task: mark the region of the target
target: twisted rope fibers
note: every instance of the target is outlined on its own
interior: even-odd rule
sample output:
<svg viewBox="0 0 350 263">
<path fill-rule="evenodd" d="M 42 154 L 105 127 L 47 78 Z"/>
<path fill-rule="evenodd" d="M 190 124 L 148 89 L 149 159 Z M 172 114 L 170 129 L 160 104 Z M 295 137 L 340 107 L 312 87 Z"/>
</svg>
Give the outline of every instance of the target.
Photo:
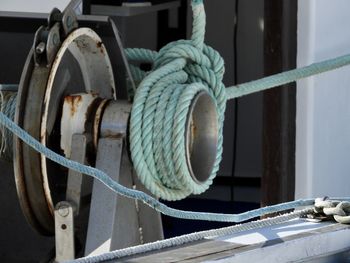
<svg viewBox="0 0 350 263">
<path fill-rule="evenodd" d="M 6 116 L 12 120 L 14 120 L 15 113 L 16 109 L 16 102 L 17 94 L 16 92 L 8 91 L 4 91 L 0 90 L 0 104 L 1 112 L 3 112 Z M 0 157 L 6 159 L 4 160 L 11 161 L 13 158 L 13 137 L 10 131 L 7 129 L 2 125 L 0 127 L 1 140 L 0 153 Z"/>
<path fill-rule="evenodd" d="M 230 214 L 212 213 L 185 211 L 172 208 L 165 205 L 153 197 L 141 191 L 131 189 L 123 186 L 113 180 L 104 172 L 93 167 L 81 164 L 78 162 L 70 160 L 62 156 L 47 148 L 12 121 L 1 112 L 0 113 L 0 123 L 8 129 L 36 151 L 42 154 L 47 158 L 67 168 L 90 176 L 100 181 L 110 189 L 115 192 L 123 196 L 141 201 L 142 202 L 159 212 L 169 216 L 185 219 L 202 220 L 225 222 L 241 222 L 264 215 L 284 211 L 298 207 L 313 205 L 315 199 L 304 199 L 265 207 L 238 214 Z"/>
<path fill-rule="evenodd" d="M 228 227 L 217 229 L 192 233 L 164 240 L 154 242 L 150 243 L 122 249 L 94 256 L 89 256 L 70 261 L 68 262 L 83 263 L 91 263 L 107 261 L 112 260 L 119 259 L 144 253 L 168 248 L 171 247 L 178 246 L 205 239 L 206 238 L 213 238 L 217 237 L 230 235 L 241 232 L 246 231 L 277 225 L 304 215 L 313 210 L 311 209 L 302 209 L 304 210 L 297 211 L 274 217 L 275 218 L 269 218 Z"/>
<path fill-rule="evenodd" d="M 150 73 L 139 73 L 142 71 L 132 71 L 137 73 L 136 80 L 141 76 L 145 76 L 136 91 L 130 121 L 130 149 L 134 167 L 142 183 L 157 197 L 168 200 L 180 200 L 191 194 L 199 194 L 208 189 L 217 173 L 221 159 L 223 138 L 222 134 L 226 101 L 225 87 L 222 82 L 224 73 L 224 61 L 217 51 L 204 44 L 205 26 L 206 20 L 203 1 L 192 1 L 193 19 L 193 31 L 191 40 L 181 40 L 168 44 L 157 53 L 142 49 L 129 49 L 125 52 L 131 61 L 140 61 L 152 62 L 154 67 Z M 201 92 L 206 92 L 213 100 L 217 109 L 219 133 L 214 166 L 208 179 L 204 182 L 195 182 L 191 177 L 185 154 L 185 127 L 192 100 Z"/>
<path fill-rule="evenodd" d="M 153 63 L 154 69 L 150 72 L 144 72 L 139 68 L 132 65 L 132 72 L 137 82 L 141 81 L 135 95 L 130 124 L 130 144 L 133 163 L 138 176 L 143 184 L 157 197 L 167 200 L 181 200 L 191 194 L 199 194 L 208 189 L 216 175 L 222 156 L 223 132 L 224 113 L 227 100 L 239 97 L 286 84 L 294 81 L 341 67 L 350 64 L 350 55 L 344 56 L 310 65 L 306 67 L 292 70 L 250 82 L 226 88 L 222 82 L 224 71 L 224 61 L 218 52 L 204 44 L 205 26 L 206 21 L 203 0 L 192 1 L 193 19 L 193 32 L 191 40 L 181 40 L 170 43 L 157 52 L 145 49 L 126 49 L 126 55 L 131 62 L 142 62 Z M 215 163 L 210 176 L 205 182 L 196 182 L 191 178 L 185 154 L 185 119 L 189 111 L 190 103 L 199 91 L 204 91 L 212 97 L 216 105 L 218 117 L 218 143 Z"/>
<path fill-rule="evenodd" d="M 222 109 L 224 113 L 226 100 L 235 98 L 289 83 L 300 79 L 345 66 L 350 64 L 350 55 L 344 56 L 313 64 L 303 68 L 293 70 L 278 74 L 255 81 L 223 89 L 222 78 L 224 70 L 223 61 L 216 51 L 202 44 L 204 39 L 204 31 L 199 30 L 196 25 L 200 25 L 201 19 L 196 19 L 196 15 L 205 19 L 204 9 L 201 0 L 193 1 L 195 21 L 193 36 L 191 41 L 182 40 L 168 45 L 157 54 L 151 51 L 139 49 L 127 50 L 128 57 L 137 60 L 141 59 L 154 62 L 155 67 L 153 72 L 147 73 L 134 66 L 134 72 L 139 73 L 138 81 L 142 81 L 136 95 L 136 100 L 148 106 L 138 106 L 133 109 L 133 146 L 142 143 L 146 153 L 153 151 L 148 146 L 148 139 L 141 135 L 137 134 L 137 128 L 149 127 L 151 113 L 138 116 L 144 109 L 156 109 L 155 121 L 159 121 L 164 111 L 178 117 L 185 116 L 188 104 L 197 92 L 206 91 L 216 101 L 219 117 Z M 42 145 L 12 121 L 15 107 L 15 94 L 9 98 L 2 97 L 2 103 L 0 115 L 0 123 L 34 149 L 53 161 L 73 170 L 89 175 L 100 181 L 113 191 L 124 196 L 138 200 L 143 202 L 159 212 L 169 216 L 185 219 L 205 220 L 227 222 L 241 222 L 264 215 L 288 210 L 302 206 L 314 205 L 314 199 L 299 200 L 258 209 L 239 214 L 225 214 L 184 211 L 171 208 L 163 204 L 156 199 L 140 191 L 127 188 L 114 181 L 105 173 L 97 169 L 66 159 Z M 82 259 L 77 262 L 98 262 L 134 254 L 186 243 L 212 236 L 218 236 L 275 224 L 286 221 L 302 215 L 298 212 L 283 216 L 224 229 L 207 231 L 188 235 L 109 253 L 97 257 Z M 181 183 L 186 183 L 186 177 L 174 178 L 166 174 L 154 183 L 161 182 L 162 186 L 153 185 L 156 195 L 168 194 L 166 198 L 174 200 L 186 195 L 193 189 L 181 189 L 184 193 L 177 194 L 177 189 L 167 188 L 171 185 L 182 186 Z M 162 99 L 180 98 L 185 102 L 183 108 L 179 105 L 159 105 L 151 100 L 156 98 L 157 93 Z M 158 143 L 167 133 L 163 131 L 163 137 L 156 130 L 151 137 Z M 165 158 L 159 153 L 164 150 L 156 147 L 155 159 Z M 219 145 L 216 166 L 220 161 L 222 140 Z M 139 160 L 138 165 L 139 170 L 145 168 L 145 163 Z M 167 169 L 157 162 L 155 166 L 160 170 Z M 134 162 L 142 154 L 136 153 L 133 157 Z M 181 160 L 174 163 L 176 169 L 181 164 Z M 173 145 L 177 146 L 175 142 L 182 141 L 174 135 L 175 139 Z M 209 185 L 204 185 L 198 192 L 205 190 Z M 339 200 L 349 201 L 349 198 L 335 198 Z M 142 126 L 135 124 L 137 120 L 142 121 Z M 163 122 L 163 126 L 169 128 L 168 124 Z M 204 57 L 202 55 L 196 48 L 203 51 Z M 196 62 L 188 64 L 188 60 Z M 10 141 L 5 144 L 10 145 Z"/>
<path fill-rule="evenodd" d="M 211 221 L 232 222 L 240 222 L 264 215 L 283 211 L 302 206 L 313 205 L 315 199 L 304 199 L 262 208 L 239 214 L 223 214 L 183 211 L 168 207 L 160 202 L 156 199 L 140 191 L 127 188 L 114 181 L 106 174 L 98 169 L 81 164 L 67 159 L 61 156 L 42 145 L 12 121 L 2 112 L 0 112 L 0 123 L 15 135 L 20 138 L 34 149 L 53 161 L 60 164 L 65 167 L 93 177 L 100 181 L 113 191 L 124 196 L 142 201 L 143 202 L 156 210 L 166 215 L 184 219 L 207 220 Z M 350 55 L 340 57 L 313 64 L 303 68 L 289 71 L 248 83 L 226 89 L 227 100 L 237 97 L 245 95 L 295 81 L 299 79 L 331 70 L 350 64 Z M 184 66 L 184 61 L 180 58 L 174 60 L 162 68 L 156 69 L 162 72 L 166 75 L 172 71 L 169 65 L 173 66 L 175 65 L 179 67 L 177 74 L 178 78 L 185 78 L 185 74 L 190 78 L 197 81 L 202 79 L 195 75 L 190 76 L 186 73 L 179 70 L 183 67 L 190 72 L 197 65 Z M 147 76 L 152 76 L 152 78 L 145 79 L 146 84 L 157 78 L 151 73 Z M 199 83 L 194 83 L 195 88 L 198 84 L 198 89 L 206 89 Z M 207 50 L 208 53 L 214 51 L 204 45 L 203 50 Z M 195 5 L 199 5 L 202 1 L 194 1 Z M 202 63 L 207 64 L 206 59 L 203 59 Z M 144 50 L 140 53 L 150 53 Z M 206 77 L 210 78 L 210 71 Z M 142 120 L 147 119 L 145 115 Z M 216 62 L 220 63 L 220 58 Z M 160 82 L 161 77 L 156 83 Z M 170 81 L 164 79 L 161 81 Z M 345 201 L 350 200 L 345 198 Z"/>
</svg>

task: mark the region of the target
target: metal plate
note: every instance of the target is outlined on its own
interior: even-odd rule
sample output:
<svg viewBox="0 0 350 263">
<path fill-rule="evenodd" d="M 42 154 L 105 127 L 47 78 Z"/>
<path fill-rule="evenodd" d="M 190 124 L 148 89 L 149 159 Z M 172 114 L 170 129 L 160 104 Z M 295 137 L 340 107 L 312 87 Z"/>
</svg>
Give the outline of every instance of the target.
<svg viewBox="0 0 350 263">
<path fill-rule="evenodd" d="M 93 30 L 86 28 L 81 28 L 72 32 L 62 44 L 51 67 L 46 67 L 34 65 L 33 56 L 33 50 L 29 55 L 22 76 L 19 88 L 18 99 L 15 120 L 17 124 L 42 143 L 58 153 L 62 153 L 59 145 L 60 125 L 63 97 L 72 93 L 87 92 L 97 94 L 103 98 L 114 98 L 115 92 L 114 79 L 110 61 L 106 50 L 101 40 Z M 67 170 L 48 160 L 23 143 L 15 137 L 15 156 L 14 165 L 18 196 L 24 213 L 30 224 L 41 234 L 50 235 L 54 233 L 54 226 L 53 213 L 55 204 L 64 199 L 67 176 Z"/>
</svg>

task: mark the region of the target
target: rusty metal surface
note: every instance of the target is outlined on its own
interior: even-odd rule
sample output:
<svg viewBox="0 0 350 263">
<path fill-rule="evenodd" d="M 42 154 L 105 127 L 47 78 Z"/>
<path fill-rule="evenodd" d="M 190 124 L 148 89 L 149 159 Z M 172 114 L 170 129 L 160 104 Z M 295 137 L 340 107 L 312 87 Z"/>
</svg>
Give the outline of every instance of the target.
<svg viewBox="0 0 350 263">
<path fill-rule="evenodd" d="M 22 210 L 29 224 L 40 233 L 45 235 L 49 235 L 53 233 L 53 218 L 47 203 L 42 186 L 42 180 L 40 170 L 40 156 L 16 137 L 14 137 L 15 150 L 14 167 L 16 184 L 18 195 Z M 35 110 L 39 109 L 43 102 L 43 98 L 46 85 L 45 76 L 48 76 L 49 69 L 40 69 L 40 67 L 35 67 L 33 57 L 33 50 L 30 51 L 21 79 L 19 87 L 16 113 L 15 118 L 15 122 L 21 127 L 31 134 L 34 138 L 39 139 L 40 135 L 38 127 L 38 124 L 40 128 L 41 116 Z"/>
<path fill-rule="evenodd" d="M 60 127 L 61 129 L 61 133 L 60 146 L 64 153 L 66 157 L 70 158 L 72 150 L 71 148 L 72 138 L 74 134 L 90 134 L 89 124 L 91 117 L 89 116 L 93 116 L 99 100 L 100 100 L 96 95 L 79 93 L 81 94 L 69 95 L 64 97 L 63 107 Z"/>
<path fill-rule="evenodd" d="M 98 141 L 98 140 L 100 136 L 100 129 L 103 113 L 107 104 L 108 104 L 109 100 L 106 100 L 106 99 L 102 101 L 97 108 L 94 119 L 93 124 L 92 138 L 93 142 L 94 150 L 97 151 Z"/>
<path fill-rule="evenodd" d="M 23 165 L 23 159 L 22 150 L 23 144 L 21 140 L 14 136 L 14 170 L 15 179 L 18 197 L 21 208 L 26 219 L 31 226 L 39 232 L 43 234 L 47 234 L 47 230 L 42 227 L 32 209 L 31 204 L 28 197 L 28 192 L 25 181 Z M 25 87 L 28 87 L 31 79 L 31 75 L 34 67 L 33 52 L 33 48 L 29 53 L 24 68 L 21 78 L 17 98 L 17 105 L 15 117 L 15 121 L 19 126 L 23 128 L 23 123 L 26 100 L 28 96 L 28 92 L 29 90 Z"/>
<path fill-rule="evenodd" d="M 63 99 L 66 95 L 81 92 L 90 92 L 103 98 L 114 99 L 115 95 L 114 79 L 111 66 L 107 52 L 99 37 L 91 29 L 83 28 L 72 32 L 62 44 L 51 67 L 34 65 L 33 56 L 33 50 L 29 55 L 27 63 L 22 75 L 16 112 L 16 122 L 36 139 L 53 150 L 60 153 L 59 138 L 59 124 L 61 119 L 62 103 Z M 15 166 L 16 181 L 18 194 L 22 209 L 30 225 L 40 233 L 46 235 L 52 235 L 54 231 L 54 221 L 53 216 L 54 204 L 64 199 L 67 176 L 67 171 L 39 154 L 15 138 L 16 151 Z"/>
<path fill-rule="evenodd" d="M 48 80 L 45 96 L 45 103 L 43 109 L 41 127 L 41 143 L 46 146 L 60 152 L 62 148 L 58 144 L 60 134 L 65 134 L 69 146 L 74 132 L 68 125 L 68 130 L 62 130 L 60 123 L 62 115 L 62 104 L 63 98 L 70 95 L 86 93 L 99 99 L 94 100 L 83 112 L 81 119 L 81 125 L 88 125 L 93 122 L 92 117 L 99 100 L 104 99 L 114 99 L 116 94 L 112 68 L 108 53 L 100 37 L 92 30 L 88 28 L 79 28 L 67 36 L 57 54 L 52 66 Z M 41 155 L 41 172 L 44 179 L 43 187 L 47 196 L 59 193 L 53 197 L 54 203 L 65 198 L 65 189 L 58 189 L 52 192 L 52 188 L 58 181 L 62 188 L 66 187 L 67 171 L 61 171 L 61 167 Z M 74 101 L 71 102 L 72 110 L 80 111 L 77 108 L 80 104 L 79 96 L 74 96 Z M 70 154 L 70 145 L 67 149 L 63 149 L 68 158 Z M 77 133 L 84 132 L 93 133 L 83 127 Z M 80 126 L 75 120 L 72 126 Z M 61 132 L 55 136 L 55 131 L 61 130 Z M 68 124 L 72 117 L 66 120 Z M 79 116 L 74 112 L 73 117 Z M 70 139 L 66 136 L 68 131 Z"/>
</svg>

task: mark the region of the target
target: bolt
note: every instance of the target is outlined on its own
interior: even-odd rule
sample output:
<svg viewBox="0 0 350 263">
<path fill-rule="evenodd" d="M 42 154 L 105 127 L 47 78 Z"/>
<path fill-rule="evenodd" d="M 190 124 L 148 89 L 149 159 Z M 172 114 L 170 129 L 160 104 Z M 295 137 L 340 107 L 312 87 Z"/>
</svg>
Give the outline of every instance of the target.
<svg viewBox="0 0 350 263">
<path fill-rule="evenodd" d="M 54 45 L 58 45 L 58 41 L 59 43 L 58 38 L 57 34 L 54 34 L 53 37 L 53 43 Z"/>
<path fill-rule="evenodd" d="M 40 42 L 37 46 L 35 50 L 37 54 L 42 54 L 45 50 L 46 46 L 44 42 Z"/>
<path fill-rule="evenodd" d="M 73 23 L 72 18 L 69 16 L 67 16 L 67 27 L 70 28 L 71 28 L 71 27 Z"/>
<path fill-rule="evenodd" d="M 60 204 L 58 208 L 57 207 L 58 213 L 59 215 L 63 217 L 67 217 L 69 214 L 69 208 L 68 206 L 64 204 Z"/>
</svg>

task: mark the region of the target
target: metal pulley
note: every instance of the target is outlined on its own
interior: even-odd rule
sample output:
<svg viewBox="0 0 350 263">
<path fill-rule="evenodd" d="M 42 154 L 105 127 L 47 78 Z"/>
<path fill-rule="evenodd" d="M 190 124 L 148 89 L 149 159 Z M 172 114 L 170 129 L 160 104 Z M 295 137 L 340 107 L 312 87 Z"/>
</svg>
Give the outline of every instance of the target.
<svg viewBox="0 0 350 263">
<path fill-rule="evenodd" d="M 15 122 L 41 143 L 59 153 L 63 153 L 60 144 L 61 119 L 65 97 L 72 94 L 85 93 L 97 97 L 99 101 L 115 99 L 115 86 L 111 63 L 106 49 L 100 37 L 90 28 L 79 28 L 74 12 L 66 9 L 63 13 L 56 9 L 50 15 L 47 26 L 39 28 L 35 36 L 34 43 L 26 61 L 23 71 L 18 91 L 17 104 Z M 16 137 L 14 137 L 14 165 L 17 190 L 22 209 L 28 221 L 36 230 L 45 235 L 54 235 L 54 207 L 56 203 L 65 199 L 68 172 L 39 154 Z M 92 106 L 90 114 L 94 116 Z M 92 122 L 96 120 L 88 120 Z"/>
<path fill-rule="evenodd" d="M 96 32 L 89 28 L 79 28 L 75 15 L 69 9 L 62 13 L 55 9 L 50 15 L 47 26 L 39 28 L 35 36 L 34 43 L 26 61 L 18 90 L 15 121 L 18 125 L 46 147 L 74 161 L 92 166 L 103 171 L 115 181 L 127 187 L 149 192 L 136 177 L 130 162 L 127 135 L 131 105 L 128 101 L 117 101 L 115 83 L 111 63 L 105 46 Z M 56 235 L 56 261 L 71 259 L 74 252 L 75 221 L 82 206 L 88 207 L 88 227 L 84 230 L 85 254 L 88 255 L 161 239 L 163 235 L 161 221 L 159 213 L 142 204 L 107 191 L 105 187 L 95 180 L 92 187 L 92 180 L 76 172 L 63 168 L 31 148 L 14 136 L 14 165 L 17 190 L 22 209 L 29 223 L 42 235 Z M 179 133 L 184 139 L 184 149 L 185 163 L 189 170 L 189 179 L 199 185 L 206 182 L 211 175 L 216 159 L 219 128 L 215 100 L 206 92 L 201 91 L 195 94 L 183 119 L 185 126 Z M 111 24 L 119 46 L 119 50 L 123 50 L 115 25 Z M 122 55 L 128 77 L 132 81 L 127 62 Z M 129 239 L 120 240 L 120 233 L 128 234 Z M 85 190 L 86 180 L 90 180 Z M 71 246 L 65 246 L 66 240 Z"/>
</svg>

